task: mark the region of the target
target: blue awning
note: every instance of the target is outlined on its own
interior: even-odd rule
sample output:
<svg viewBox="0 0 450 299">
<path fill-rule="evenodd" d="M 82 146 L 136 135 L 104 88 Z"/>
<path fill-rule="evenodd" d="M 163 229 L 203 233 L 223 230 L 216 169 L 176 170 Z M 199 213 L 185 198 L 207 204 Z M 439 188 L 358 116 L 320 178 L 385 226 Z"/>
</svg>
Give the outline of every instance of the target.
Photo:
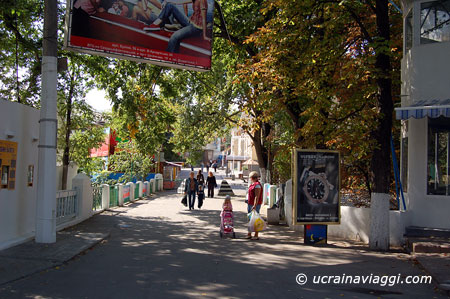
<svg viewBox="0 0 450 299">
<path fill-rule="evenodd" d="M 441 116 L 448 117 L 450 118 L 450 99 L 445 100 L 424 100 L 416 102 L 410 106 L 395 108 L 396 115 L 396 119 L 402 120 L 406 120 L 412 117 L 417 119 L 426 117 L 433 118 L 437 118 Z"/>
</svg>

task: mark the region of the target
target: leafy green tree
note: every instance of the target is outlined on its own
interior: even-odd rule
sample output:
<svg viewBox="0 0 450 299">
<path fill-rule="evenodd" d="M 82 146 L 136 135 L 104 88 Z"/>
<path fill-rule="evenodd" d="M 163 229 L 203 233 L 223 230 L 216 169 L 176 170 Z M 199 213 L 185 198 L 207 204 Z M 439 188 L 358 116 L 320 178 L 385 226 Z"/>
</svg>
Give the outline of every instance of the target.
<svg viewBox="0 0 450 299">
<path fill-rule="evenodd" d="M 5 99 L 18 102 L 36 107 L 39 107 L 40 84 L 42 37 L 42 26 L 43 2 L 35 0 L 18 0 L 16 1 L 2 1 L 2 8 L 0 11 L 0 38 L 2 42 L 0 44 L 0 96 Z"/>
<path fill-rule="evenodd" d="M 58 125 L 58 158 L 62 163 L 63 167 L 62 184 L 62 188 L 66 189 L 68 167 L 71 161 L 75 162 L 82 170 L 89 174 L 102 169 L 102 164 L 100 159 L 90 159 L 90 149 L 99 147 L 105 139 L 104 128 L 104 116 L 94 111 L 84 100 L 87 92 L 92 85 L 92 81 L 86 74 L 86 70 L 79 57 L 73 56 L 69 63 L 69 67 L 68 71 L 60 74 L 58 89 Z"/>
<path fill-rule="evenodd" d="M 143 180 L 151 171 L 154 168 L 155 164 L 149 155 L 141 153 L 135 141 L 130 141 L 128 142 L 120 143 L 117 147 L 114 155 L 110 156 L 109 161 L 109 167 L 111 171 L 116 172 L 121 172 L 125 174 L 120 178 L 119 182 L 126 182 L 130 181 L 134 179 L 139 180 Z"/>
</svg>

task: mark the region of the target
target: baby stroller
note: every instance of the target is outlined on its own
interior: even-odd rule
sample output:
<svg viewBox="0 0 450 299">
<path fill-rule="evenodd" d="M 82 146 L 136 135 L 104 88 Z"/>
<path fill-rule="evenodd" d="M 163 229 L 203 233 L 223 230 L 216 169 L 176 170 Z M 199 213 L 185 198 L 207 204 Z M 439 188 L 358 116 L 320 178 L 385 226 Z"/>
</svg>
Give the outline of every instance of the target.
<svg viewBox="0 0 450 299">
<path fill-rule="evenodd" d="M 221 214 L 220 234 L 221 239 L 225 235 L 232 234 L 232 238 L 236 238 L 236 236 L 234 230 L 234 215 L 232 211 L 223 210 Z"/>
</svg>

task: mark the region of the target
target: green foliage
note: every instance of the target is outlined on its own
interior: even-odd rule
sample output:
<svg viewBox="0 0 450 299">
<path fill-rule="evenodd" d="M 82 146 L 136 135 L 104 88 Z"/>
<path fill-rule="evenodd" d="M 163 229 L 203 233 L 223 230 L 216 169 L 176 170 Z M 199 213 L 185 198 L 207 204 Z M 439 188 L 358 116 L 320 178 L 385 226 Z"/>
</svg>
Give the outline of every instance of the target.
<svg viewBox="0 0 450 299">
<path fill-rule="evenodd" d="M 92 184 L 95 186 L 99 186 L 103 184 L 114 185 L 118 183 L 118 181 L 113 179 L 109 179 L 109 176 L 114 172 L 108 171 L 101 171 L 101 172 L 96 174 L 98 175 L 92 180 Z"/>
<path fill-rule="evenodd" d="M 74 161 L 85 173 L 90 174 L 100 171 L 104 168 L 104 162 L 100 159 L 94 159 L 90 158 L 90 149 L 99 147 L 105 139 L 104 128 L 104 116 L 94 111 L 91 106 L 86 103 L 84 99 L 87 93 L 93 84 L 92 80 L 87 74 L 87 69 L 84 62 L 88 57 L 72 55 L 69 61 L 68 71 L 60 74 L 58 82 L 58 97 L 57 101 L 58 115 L 58 160 L 63 163 L 63 153 L 68 145 L 69 153 L 68 161 Z M 67 134 L 69 134 L 69 144 L 67 144 Z"/>
<path fill-rule="evenodd" d="M 110 156 L 109 165 L 109 169 L 114 172 L 123 172 L 124 174 L 119 180 L 119 182 L 128 182 L 135 178 L 138 180 L 143 180 L 151 171 L 155 165 L 149 155 L 143 154 L 139 152 L 137 145 L 135 141 L 128 142 L 119 144 L 114 155 Z"/>
<path fill-rule="evenodd" d="M 2 7 L 0 11 L 0 40 L 0 97 L 12 101 L 19 101 L 22 103 L 37 107 L 39 106 L 41 61 L 40 60 L 42 44 L 42 27 L 43 1 L 31 0 L 17 0 L 15 1 L 2 1 Z"/>
</svg>

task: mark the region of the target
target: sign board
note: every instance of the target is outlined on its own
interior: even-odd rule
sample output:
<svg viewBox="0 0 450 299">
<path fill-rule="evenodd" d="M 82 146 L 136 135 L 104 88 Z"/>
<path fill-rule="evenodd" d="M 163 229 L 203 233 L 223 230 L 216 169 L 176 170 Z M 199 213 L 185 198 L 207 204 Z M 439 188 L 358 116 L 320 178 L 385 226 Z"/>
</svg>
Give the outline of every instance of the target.
<svg viewBox="0 0 450 299">
<path fill-rule="evenodd" d="M 312 150 L 302 150 L 298 149 L 294 151 L 293 163 L 294 179 L 293 184 L 294 224 L 340 224 L 340 197 L 339 193 L 340 187 L 340 162 L 339 152 L 334 151 Z"/>
<path fill-rule="evenodd" d="M 7 189 L 11 190 L 15 189 L 16 172 L 17 162 L 17 155 L 18 143 L 9 141 L 0 140 L 0 177 L 1 181 L 0 188 L 3 189 Z"/>
<path fill-rule="evenodd" d="M 214 0 L 140 0 L 68 0 L 66 18 L 65 47 L 73 51 L 150 63 L 158 65 L 185 69 L 206 70 L 211 69 L 213 16 L 214 10 Z M 163 20 L 159 25 L 154 24 L 155 21 Z"/>
<path fill-rule="evenodd" d="M 327 242 L 327 225 L 313 224 L 309 224 L 304 226 L 304 244 L 314 245 L 315 244 L 326 244 Z"/>
</svg>

